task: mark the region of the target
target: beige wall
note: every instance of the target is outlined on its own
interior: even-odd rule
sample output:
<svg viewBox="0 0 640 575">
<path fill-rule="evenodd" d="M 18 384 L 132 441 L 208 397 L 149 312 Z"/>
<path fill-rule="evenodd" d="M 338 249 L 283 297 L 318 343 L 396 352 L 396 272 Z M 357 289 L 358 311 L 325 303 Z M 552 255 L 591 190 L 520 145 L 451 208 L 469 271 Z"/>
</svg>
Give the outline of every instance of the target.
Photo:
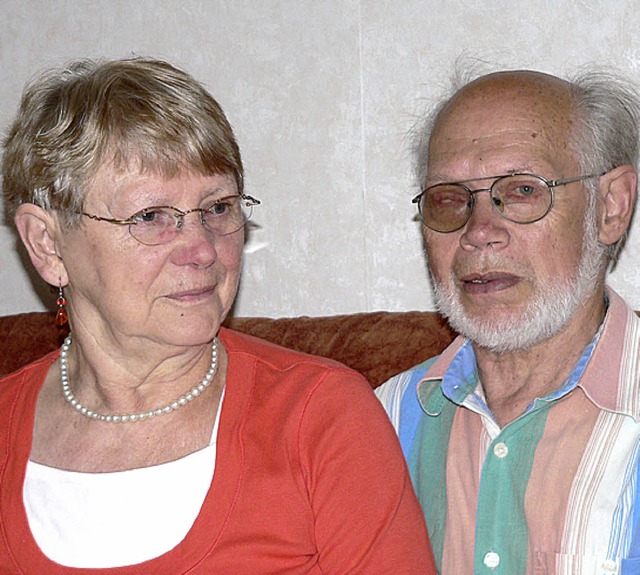
<svg viewBox="0 0 640 575">
<path fill-rule="evenodd" d="M 237 132 L 247 168 L 247 191 L 264 201 L 255 215 L 256 228 L 246 249 L 242 284 L 235 315 L 295 316 L 331 314 L 380 309 L 400 310 L 433 308 L 411 198 L 414 193 L 406 135 L 416 117 L 445 82 L 453 61 L 463 52 L 508 65 L 561 73 L 585 62 L 613 63 L 640 80 L 640 11 L 636 0 L 530 0 L 526 2 L 454 0 L 296 0 L 0 0 L 0 124 L 4 127 L 13 116 L 24 82 L 40 68 L 78 57 L 119 57 L 133 54 L 163 57 L 195 74 L 221 102 Z M 15 251 L 13 234 L 7 227 L 0 228 L 0 315 L 50 307 L 55 297 L 30 279 Z M 610 283 L 636 308 L 640 308 L 640 235 L 635 232 Z"/>
</svg>

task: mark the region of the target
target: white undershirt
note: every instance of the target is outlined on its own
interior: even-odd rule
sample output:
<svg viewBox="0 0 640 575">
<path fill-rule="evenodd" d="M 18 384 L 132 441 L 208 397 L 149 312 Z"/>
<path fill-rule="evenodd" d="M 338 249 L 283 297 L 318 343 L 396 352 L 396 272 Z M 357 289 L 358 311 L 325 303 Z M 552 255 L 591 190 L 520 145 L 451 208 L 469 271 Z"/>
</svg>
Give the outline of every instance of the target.
<svg viewBox="0 0 640 575">
<path fill-rule="evenodd" d="M 64 566 L 82 568 L 103 568 L 133 565 L 155 558 L 171 550 L 184 539 L 199 513 L 211 483 L 215 467 L 216 441 L 222 402 L 221 396 L 210 443 L 207 447 L 175 461 L 149 467 L 118 472 L 96 473 L 70 472 L 28 461 L 23 494 L 30 529 L 39 547 L 48 558 Z"/>
</svg>

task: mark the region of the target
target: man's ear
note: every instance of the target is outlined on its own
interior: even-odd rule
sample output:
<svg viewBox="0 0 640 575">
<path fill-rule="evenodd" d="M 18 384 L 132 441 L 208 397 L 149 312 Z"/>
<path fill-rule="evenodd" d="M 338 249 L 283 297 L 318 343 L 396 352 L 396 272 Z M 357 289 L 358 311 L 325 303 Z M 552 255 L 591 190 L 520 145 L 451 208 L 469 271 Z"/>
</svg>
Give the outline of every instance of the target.
<svg viewBox="0 0 640 575">
<path fill-rule="evenodd" d="M 638 178 L 635 168 L 630 165 L 624 165 L 613 169 L 601 177 L 599 188 L 600 201 L 599 212 L 599 240 L 606 245 L 613 245 L 624 235 L 629 228 L 635 205 Z"/>
<path fill-rule="evenodd" d="M 62 257 L 60 256 L 58 243 L 60 236 L 60 229 L 57 219 L 50 213 L 33 203 L 25 203 L 18 206 L 14 219 L 17 230 L 34 266 L 42 278 L 48 283 L 55 286 L 61 285 L 64 287 L 69 281 Z"/>
</svg>

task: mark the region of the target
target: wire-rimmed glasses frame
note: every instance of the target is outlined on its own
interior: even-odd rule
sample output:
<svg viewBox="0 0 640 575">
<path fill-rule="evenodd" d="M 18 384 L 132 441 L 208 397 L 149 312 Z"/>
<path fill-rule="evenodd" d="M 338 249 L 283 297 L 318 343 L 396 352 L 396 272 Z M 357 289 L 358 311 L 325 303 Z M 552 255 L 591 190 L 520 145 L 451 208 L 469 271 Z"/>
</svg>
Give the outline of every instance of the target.
<svg viewBox="0 0 640 575">
<path fill-rule="evenodd" d="M 435 184 L 426 188 L 412 199 L 412 203 L 418 204 L 419 215 L 424 225 L 430 229 L 443 233 L 453 232 L 463 228 L 472 216 L 475 205 L 475 194 L 482 192 L 489 192 L 491 197 L 491 205 L 500 216 L 515 223 L 526 224 L 533 223 L 542 219 L 550 212 L 554 204 L 554 187 L 603 176 L 605 172 L 596 174 L 591 174 L 560 180 L 548 180 L 544 177 L 528 173 L 517 173 L 485 178 L 477 178 L 456 182 Z M 489 188 L 471 189 L 464 184 L 482 180 L 495 179 Z"/>
<path fill-rule="evenodd" d="M 185 217 L 192 213 L 198 213 L 200 221 L 205 229 L 217 236 L 225 236 L 239 231 L 251 217 L 253 211 L 253 207 L 260 204 L 260 200 L 246 194 L 232 195 L 217 199 L 205 207 L 182 210 L 173 206 L 151 206 L 138 211 L 126 219 L 108 218 L 81 211 L 80 214 L 93 220 L 105 222 L 121 226 L 128 226 L 129 232 L 132 237 L 144 245 L 152 246 L 166 244 L 173 240 L 183 227 Z"/>
</svg>

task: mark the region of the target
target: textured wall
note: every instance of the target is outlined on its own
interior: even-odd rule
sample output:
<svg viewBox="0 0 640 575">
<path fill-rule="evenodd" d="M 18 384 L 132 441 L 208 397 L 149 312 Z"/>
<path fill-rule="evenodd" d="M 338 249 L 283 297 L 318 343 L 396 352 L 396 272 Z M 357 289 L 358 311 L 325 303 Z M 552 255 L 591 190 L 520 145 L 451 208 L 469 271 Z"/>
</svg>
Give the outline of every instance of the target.
<svg viewBox="0 0 640 575">
<path fill-rule="evenodd" d="M 432 305 L 411 198 L 415 191 L 411 177 L 407 134 L 418 115 L 445 84 L 453 61 L 463 53 L 512 67 L 534 68 L 559 74 L 585 62 L 611 63 L 640 80 L 640 14 L 636 0 L 481 1 L 409 0 L 394 2 L 367 0 L 298 1 L 270 0 L 0 0 L 0 122 L 4 127 L 14 114 L 24 82 L 40 68 L 78 57 L 119 57 L 133 54 L 158 56 L 183 67 L 204 82 L 223 106 L 237 131 L 247 170 L 247 190 L 262 200 L 246 250 L 242 284 L 235 314 L 277 316 L 320 315 L 369 310 L 432 309 Z M 0 314 L 44 308 L 55 297 L 25 272 L 9 228 L 0 226 Z M 640 308 L 640 232 L 632 234 L 625 253 L 610 281 L 636 308 Z"/>
</svg>

